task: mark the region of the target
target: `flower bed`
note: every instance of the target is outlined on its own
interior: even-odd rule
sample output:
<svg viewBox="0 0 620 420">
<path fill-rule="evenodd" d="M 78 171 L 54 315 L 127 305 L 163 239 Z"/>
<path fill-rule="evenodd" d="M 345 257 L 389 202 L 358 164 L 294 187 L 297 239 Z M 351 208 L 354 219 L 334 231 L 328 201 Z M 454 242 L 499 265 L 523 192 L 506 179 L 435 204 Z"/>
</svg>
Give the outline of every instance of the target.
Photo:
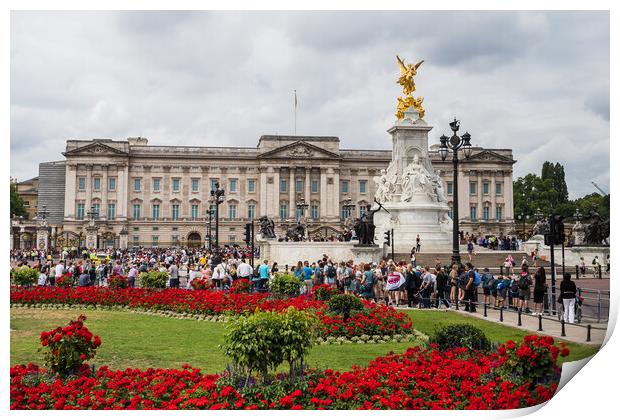
<svg viewBox="0 0 620 420">
<path fill-rule="evenodd" d="M 253 313 L 257 309 L 264 311 L 283 311 L 290 306 L 299 309 L 315 310 L 320 320 L 319 337 L 345 337 L 350 338 L 364 335 L 371 336 L 380 335 L 409 334 L 412 330 L 411 320 L 403 313 L 386 306 L 364 301 L 364 310 L 351 313 L 348 318 L 328 312 L 326 302 L 304 296 L 276 299 L 268 293 L 228 293 L 220 291 L 200 290 L 193 291 L 177 289 L 143 289 L 139 288 L 113 289 L 102 287 L 82 287 L 78 288 L 11 288 L 11 303 L 29 306 L 50 305 L 65 305 L 69 306 L 82 305 L 95 307 L 122 308 L 160 312 L 165 311 L 197 317 L 230 316 Z"/>
<path fill-rule="evenodd" d="M 557 388 L 557 355 L 565 353 L 554 346 L 552 337 L 542 340 L 527 338 L 527 347 L 553 362 L 544 374 L 519 384 L 504 379 L 497 373 L 498 363 L 507 356 L 504 351 L 485 354 L 460 348 L 446 351 L 416 347 L 408 349 L 403 355 L 389 355 L 375 359 L 365 367 L 357 367 L 342 373 L 330 370 L 309 372 L 304 378 L 289 383 L 284 376 L 269 384 L 256 384 L 242 388 L 231 384 L 224 375 L 204 375 L 198 370 L 186 366 L 182 369 L 159 369 L 112 371 L 103 366 L 91 375 L 86 365 L 79 375 L 64 380 L 49 374 L 35 365 L 21 365 L 11 368 L 11 385 L 10 400 L 12 409 L 132 409 L 149 408 L 172 409 L 383 409 L 512 409 L 540 404 L 551 398 Z M 532 355 L 525 351 L 509 354 L 527 364 Z M 550 380 L 549 372 L 556 373 Z"/>
</svg>

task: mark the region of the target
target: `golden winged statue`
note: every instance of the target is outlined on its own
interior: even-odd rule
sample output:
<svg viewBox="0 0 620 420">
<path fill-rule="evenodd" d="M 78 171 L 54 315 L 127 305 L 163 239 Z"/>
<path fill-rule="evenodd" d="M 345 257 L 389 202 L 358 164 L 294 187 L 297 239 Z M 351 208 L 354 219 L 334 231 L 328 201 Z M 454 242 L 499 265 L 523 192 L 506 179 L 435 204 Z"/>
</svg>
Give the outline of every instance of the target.
<svg viewBox="0 0 620 420">
<path fill-rule="evenodd" d="M 411 107 L 413 107 L 418 113 L 420 118 L 424 118 L 425 111 L 423 107 L 422 108 L 423 97 L 414 98 L 413 93 L 416 89 L 414 78 L 417 74 L 417 70 L 424 61 L 422 60 L 416 64 L 407 64 L 397 55 L 397 61 L 400 68 L 401 75 L 397 81 L 398 84 L 402 86 L 405 97 L 396 98 L 398 102 L 396 115 L 399 120 L 403 120 L 405 111 Z"/>
</svg>

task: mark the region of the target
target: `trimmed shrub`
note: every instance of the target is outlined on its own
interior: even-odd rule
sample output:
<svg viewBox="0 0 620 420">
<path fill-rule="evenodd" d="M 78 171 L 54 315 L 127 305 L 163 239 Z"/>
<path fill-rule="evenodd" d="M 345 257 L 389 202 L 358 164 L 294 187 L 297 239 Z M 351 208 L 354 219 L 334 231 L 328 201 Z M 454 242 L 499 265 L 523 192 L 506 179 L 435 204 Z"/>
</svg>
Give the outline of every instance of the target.
<svg viewBox="0 0 620 420">
<path fill-rule="evenodd" d="M 192 280 L 190 284 L 193 290 L 205 290 L 210 288 L 210 283 L 203 279 L 197 278 L 196 278 Z"/>
<path fill-rule="evenodd" d="M 165 288 L 168 278 L 168 272 L 152 271 L 144 272 L 139 275 L 139 283 L 142 288 L 157 289 L 161 289 Z"/>
<path fill-rule="evenodd" d="M 129 284 L 128 283 L 128 278 L 125 276 L 120 276 L 116 275 L 118 276 L 113 276 L 108 279 L 108 287 L 112 289 L 124 289 L 128 288 Z"/>
<path fill-rule="evenodd" d="M 271 281 L 270 289 L 273 294 L 277 296 L 290 296 L 290 297 L 299 295 L 303 284 L 303 281 L 299 279 L 291 273 L 277 273 Z"/>
<path fill-rule="evenodd" d="M 363 310 L 364 306 L 361 299 L 353 295 L 340 294 L 336 294 L 331 297 L 328 303 L 328 310 L 331 312 L 342 315 L 347 316 L 354 311 L 358 311 Z"/>
<path fill-rule="evenodd" d="M 288 362 L 291 373 L 298 372 L 303 368 L 303 358 L 309 351 L 315 340 L 315 329 L 316 319 L 314 315 L 306 311 L 301 311 L 289 306 L 285 313 L 269 312 L 257 312 L 251 316 L 240 317 L 229 324 L 225 338 L 224 353 L 233 360 L 236 373 L 249 378 L 254 372 L 260 373 L 265 380 L 270 370 L 275 370 L 284 361 Z"/>
<path fill-rule="evenodd" d="M 321 301 L 328 301 L 333 296 L 339 294 L 339 292 L 337 288 L 333 286 L 323 284 L 315 287 L 313 287 L 312 291 L 314 299 Z"/>
<path fill-rule="evenodd" d="M 21 267 L 12 272 L 12 279 L 13 283 L 22 286 L 30 286 L 35 285 L 40 274 L 39 270 L 25 266 Z"/>
<path fill-rule="evenodd" d="M 469 324 L 454 324 L 439 328 L 430 339 L 428 344 L 436 344 L 439 350 L 447 350 L 455 348 L 462 347 L 472 350 L 487 351 L 491 351 L 491 343 L 482 330 Z"/>
</svg>

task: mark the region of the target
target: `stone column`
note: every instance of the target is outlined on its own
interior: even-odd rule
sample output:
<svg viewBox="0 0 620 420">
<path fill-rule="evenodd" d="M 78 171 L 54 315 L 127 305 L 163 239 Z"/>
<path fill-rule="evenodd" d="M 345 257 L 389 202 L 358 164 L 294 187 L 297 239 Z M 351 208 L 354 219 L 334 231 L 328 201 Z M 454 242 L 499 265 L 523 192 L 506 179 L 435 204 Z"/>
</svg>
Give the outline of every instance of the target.
<svg viewBox="0 0 620 420">
<path fill-rule="evenodd" d="M 108 165 L 102 165 L 102 173 L 100 189 L 101 189 L 101 201 L 100 218 L 107 220 L 107 210 L 108 188 L 108 173 L 107 175 L 108 169 Z"/>
<path fill-rule="evenodd" d="M 496 209 L 497 205 L 496 200 L 496 189 L 495 185 L 496 181 L 495 175 L 495 171 L 492 171 L 491 174 L 490 186 L 491 206 L 491 219 L 496 219 Z"/>
<path fill-rule="evenodd" d="M 327 176 L 324 168 L 320 168 L 320 208 L 319 206 L 320 213 L 320 219 L 323 220 L 328 216 L 328 205 L 327 182 Z"/>
<path fill-rule="evenodd" d="M 20 227 L 19 240 L 19 245 L 20 249 L 24 249 L 24 240 L 23 236 L 25 232 L 25 229 L 22 227 Z"/>
<path fill-rule="evenodd" d="M 75 202 L 76 198 L 76 191 L 77 187 L 76 183 L 77 169 L 76 165 L 72 164 L 66 164 L 65 192 L 64 217 L 75 217 L 76 206 Z"/>
<path fill-rule="evenodd" d="M 260 204 L 259 215 L 268 215 L 267 198 L 267 175 L 265 171 L 265 168 L 261 168 L 260 173 L 260 190 L 259 188 L 260 194 Z"/>
<path fill-rule="evenodd" d="M 87 164 L 86 166 L 87 170 L 86 181 L 86 187 L 85 208 L 85 212 L 89 212 L 90 211 L 92 196 L 92 190 L 93 192 L 92 183 L 92 164 Z"/>
<path fill-rule="evenodd" d="M 333 175 L 333 188 L 331 212 L 330 212 L 329 216 L 339 218 L 340 190 L 340 183 L 339 170 L 335 168 Z M 349 188 L 351 188 L 351 184 L 350 186 Z"/>
<path fill-rule="evenodd" d="M 296 212 L 295 197 L 295 167 L 290 167 L 289 182 L 289 219 L 295 219 Z"/>
<path fill-rule="evenodd" d="M 305 169 L 304 194 L 304 200 L 306 204 L 310 205 L 311 197 L 311 190 L 310 186 L 311 182 L 310 171 L 311 173 L 311 168 L 307 167 Z M 307 211 L 309 212 L 310 208 L 308 207 Z M 308 213 L 306 213 L 306 218 L 308 215 Z"/>
<path fill-rule="evenodd" d="M 40 250 L 46 250 L 50 247 L 49 240 L 49 232 L 47 227 L 42 226 L 37 229 L 37 248 Z"/>
<path fill-rule="evenodd" d="M 271 218 L 277 218 L 279 211 L 279 192 L 280 172 L 280 168 L 271 168 L 271 175 L 273 179 L 271 185 L 270 183 L 271 189 L 270 187 L 271 192 L 268 205 L 270 209 L 268 216 Z"/>
<path fill-rule="evenodd" d="M 128 208 L 129 190 L 128 169 L 128 165 L 122 166 L 117 166 L 117 216 L 122 220 L 126 220 L 129 214 L 131 214 Z"/>
<path fill-rule="evenodd" d="M 483 218 L 483 205 L 482 176 L 482 172 L 478 170 L 477 175 L 477 208 L 478 220 L 482 220 Z"/>
<path fill-rule="evenodd" d="M 504 193 L 505 219 L 514 219 L 513 204 L 513 188 L 512 175 L 512 171 L 506 171 L 504 178 Z"/>
<path fill-rule="evenodd" d="M 128 245 L 128 232 L 126 228 L 124 226 L 121 231 L 119 236 L 120 238 L 119 243 L 119 247 L 124 250 L 125 249 L 127 249 Z"/>
</svg>

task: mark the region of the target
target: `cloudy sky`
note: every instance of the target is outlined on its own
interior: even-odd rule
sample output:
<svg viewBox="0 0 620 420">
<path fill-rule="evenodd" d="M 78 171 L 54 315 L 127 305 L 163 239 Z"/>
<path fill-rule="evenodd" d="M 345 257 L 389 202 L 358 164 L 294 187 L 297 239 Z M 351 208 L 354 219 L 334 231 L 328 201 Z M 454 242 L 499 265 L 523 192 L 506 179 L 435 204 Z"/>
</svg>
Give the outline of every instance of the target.
<svg viewBox="0 0 620 420">
<path fill-rule="evenodd" d="M 11 176 L 23 180 L 37 175 L 40 161 L 61 160 L 65 139 L 146 137 L 154 145 L 255 146 L 261 134 L 293 134 L 293 89 L 298 91 L 297 134 L 340 136 L 342 148 L 392 148 L 387 129 L 392 125 L 398 91 L 395 55 L 399 54 L 409 61 L 425 59 L 417 78 L 418 95 L 424 96 L 432 142 L 449 129 L 447 123 L 455 116 L 462 120 L 461 127 L 471 133 L 473 144 L 493 148 L 512 148 L 516 159 L 515 178 L 531 172 L 539 173 L 545 159 L 564 163 L 571 198 L 593 192 L 592 180 L 609 189 L 609 14 L 602 12 L 409 12 L 12 12 L 11 25 Z"/>
</svg>

